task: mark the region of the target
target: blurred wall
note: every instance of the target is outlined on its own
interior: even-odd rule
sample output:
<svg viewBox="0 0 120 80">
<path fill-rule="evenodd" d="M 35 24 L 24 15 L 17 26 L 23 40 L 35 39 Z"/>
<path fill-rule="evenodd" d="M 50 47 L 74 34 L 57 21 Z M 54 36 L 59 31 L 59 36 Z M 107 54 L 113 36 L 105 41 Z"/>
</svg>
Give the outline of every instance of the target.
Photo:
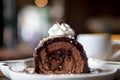
<svg viewBox="0 0 120 80">
<path fill-rule="evenodd" d="M 87 27 L 86 23 L 89 19 L 96 18 L 103 18 L 101 19 L 105 18 L 109 20 L 109 18 L 111 18 L 117 20 L 120 16 L 120 1 L 118 0 L 65 0 L 65 16 L 66 22 L 72 26 L 76 32 L 77 34 L 82 33 L 87 33 L 92 32 L 88 29 L 88 25 Z M 117 26 L 112 26 L 114 27 L 111 27 L 111 31 L 109 31 L 107 32 L 114 33 L 120 33 L 120 28 L 112 31 L 112 28 L 115 27 Z M 117 28 L 120 27 L 118 24 Z M 118 23 L 115 24 L 117 24 L 120 23 L 119 21 Z M 108 26 L 107 28 L 109 28 Z"/>
<path fill-rule="evenodd" d="M 101 32 L 116 33 L 120 33 L 120 1 L 118 0 L 49 0 L 48 5 L 42 8 L 38 8 L 41 9 L 49 8 L 47 13 L 49 17 L 48 18 L 48 22 L 52 23 L 49 25 L 52 26 L 57 20 L 59 18 L 63 17 L 63 20 L 64 18 L 66 23 L 67 23 L 75 30 L 76 34 L 85 33 Z M 12 21 L 10 25 L 9 25 L 12 30 L 14 38 L 11 41 L 13 42 L 9 42 L 12 46 L 14 42 L 16 42 L 15 44 L 19 42 L 17 34 L 20 31 L 17 28 L 17 16 L 21 10 L 25 8 L 26 6 L 31 5 L 36 6 L 34 2 L 36 0 L 5 0 L 3 1 L 9 2 L 9 3 L 11 6 L 11 8 L 6 4 L 8 7 L 7 11 L 3 11 L 6 12 L 8 15 L 8 12 L 12 12 L 14 16 L 8 20 L 6 18 L 5 24 L 9 24 L 10 23 L 6 21 Z M 3 39 L 2 39 L 3 31 L 2 29 L 3 27 L 0 28 L 1 34 L 1 41 L 0 41 L 1 43 Z M 2 4 L 1 5 L 1 12 L 3 8 L 2 9 Z M 61 11 L 62 13 L 59 16 L 59 14 Z M 2 22 L 1 20 L 1 25 L 3 25 Z M 13 6 L 13 1 L 14 1 L 14 5 Z M 1 17 L 3 17 L 2 15 L 1 13 Z M 5 39 L 8 38 L 7 36 Z M 3 0 L 0 2 L 2 3 L 2 2 Z M 7 31 L 6 31 L 7 33 L 9 32 Z M 14 6 L 15 4 L 15 8 Z M 11 25 L 12 23 L 12 27 Z M 48 27 L 47 25 L 46 27 Z M 60 7 L 61 6 L 63 7 Z M 13 10 L 14 9 L 16 10 Z"/>
</svg>

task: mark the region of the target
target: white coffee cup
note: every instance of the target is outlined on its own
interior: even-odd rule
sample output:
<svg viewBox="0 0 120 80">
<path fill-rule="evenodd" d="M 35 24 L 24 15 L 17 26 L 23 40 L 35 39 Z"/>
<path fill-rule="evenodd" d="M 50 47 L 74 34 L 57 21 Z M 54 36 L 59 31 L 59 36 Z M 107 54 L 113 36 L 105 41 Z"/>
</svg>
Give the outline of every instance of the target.
<svg viewBox="0 0 120 80">
<path fill-rule="evenodd" d="M 81 43 L 83 46 L 83 47 L 85 50 L 88 58 L 95 58 L 105 60 L 109 58 L 112 54 L 111 53 L 111 49 L 110 38 L 109 34 L 105 33 L 100 33 L 96 34 L 79 34 L 77 37 L 77 41 Z"/>
</svg>

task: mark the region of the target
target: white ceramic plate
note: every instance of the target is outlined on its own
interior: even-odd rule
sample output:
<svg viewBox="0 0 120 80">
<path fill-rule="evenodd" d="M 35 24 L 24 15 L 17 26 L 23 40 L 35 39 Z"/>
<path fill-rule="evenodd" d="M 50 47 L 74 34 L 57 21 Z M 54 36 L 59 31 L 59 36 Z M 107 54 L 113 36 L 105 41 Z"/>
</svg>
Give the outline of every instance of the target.
<svg viewBox="0 0 120 80">
<path fill-rule="evenodd" d="M 10 60 L 0 61 L 0 66 L 3 66 L 3 64 L 7 64 L 9 67 L 16 68 L 20 68 L 18 69 L 22 70 L 26 67 L 29 66 L 33 66 L 33 58 L 28 58 L 26 59 L 13 60 Z M 0 68 L 0 72 L 1 74 L 1 70 Z M 3 74 L 0 75 L 3 76 Z"/>
<path fill-rule="evenodd" d="M 72 74 L 68 75 L 70 74 L 66 75 L 68 74 L 64 75 L 66 74 L 56 75 L 48 75 L 34 74 L 19 73 L 17 72 L 9 71 L 10 78 L 13 80 L 18 80 L 16 79 L 23 80 L 113 80 L 115 72 L 117 71 L 115 70 L 110 70 L 109 72 L 105 72 L 96 74 L 89 74 L 91 73 L 87 74 Z"/>
<path fill-rule="evenodd" d="M 12 60 L 0 61 L 0 65 L 5 64 L 6 64 L 10 67 L 21 67 L 22 66 L 24 68 L 28 66 L 32 66 L 33 64 L 33 58 L 28 58 L 26 59 L 14 60 Z"/>
<path fill-rule="evenodd" d="M 103 67 L 109 69 L 117 69 L 117 71 L 115 75 L 116 78 L 119 79 L 120 79 L 120 62 L 112 61 L 105 61 L 97 59 L 92 59 L 91 57 L 88 61 L 90 67 L 95 68 L 102 68 Z"/>
<path fill-rule="evenodd" d="M 4 62 L 6 63 L 1 63 L 0 68 L 3 74 L 7 77 L 13 80 L 19 80 L 17 79 L 22 80 L 113 80 L 114 77 L 117 70 L 114 68 L 107 68 L 109 67 L 105 68 L 109 70 L 107 72 L 97 73 L 81 74 L 73 74 L 69 75 L 65 74 L 57 75 L 53 74 L 55 75 L 52 74 L 50 75 L 34 74 L 29 74 L 17 72 L 23 70 L 24 68 L 29 66 L 33 66 L 33 58 L 30 59 L 20 60 L 8 61 Z M 90 64 L 90 63 L 89 61 L 89 66 L 92 68 L 101 68 L 102 65 L 103 67 L 102 61 L 95 59 L 96 60 L 91 59 L 91 63 L 92 61 L 91 65 L 92 64 L 95 64 L 91 66 Z M 13 71 L 9 68 L 11 68 L 15 71 Z"/>
<path fill-rule="evenodd" d="M 62 74 L 58 75 L 54 74 L 49 75 L 37 74 L 32 74 L 28 73 L 30 74 L 19 72 L 20 71 L 20 67 L 19 67 L 14 68 L 16 67 L 12 68 L 15 70 L 11 70 L 9 66 L 3 64 L 3 65 L 0 66 L 1 70 L 5 76 L 13 80 L 19 80 L 17 79 L 22 80 L 113 80 L 114 76 L 116 72 L 116 69 L 107 69 L 107 73 L 106 71 L 104 72 L 98 73 L 94 73 L 80 74 Z"/>
</svg>

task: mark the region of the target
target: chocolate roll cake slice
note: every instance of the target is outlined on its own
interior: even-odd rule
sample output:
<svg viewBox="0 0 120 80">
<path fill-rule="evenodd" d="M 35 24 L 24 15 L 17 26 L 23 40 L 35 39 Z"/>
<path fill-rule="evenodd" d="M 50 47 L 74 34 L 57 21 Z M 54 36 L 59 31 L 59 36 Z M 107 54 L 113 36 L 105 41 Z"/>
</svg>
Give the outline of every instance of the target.
<svg viewBox="0 0 120 80">
<path fill-rule="evenodd" d="M 74 32 L 70 27 L 70 26 L 64 23 L 58 24 L 60 23 L 56 23 L 52 28 L 50 28 L 49 32 L 48 30 L 49 36 L 49 37 L 42 40 L 40 42 L 38 46 L 35 50 L 34 55 L 35 68 L 34 72 L 40 74 L 38 73 L 49 74 L 76 74 L 85 73 L 89 73 L 90 70 L 89 69 L 87 62 L 87 58 L 84 50 L 81 44 L 77 42 L 74 38 Z"/>
<path fill-rule="evenodd" d="M 84 50 L 81 44 L 76 41 L 75 39 L 64 37 L 57 37 L 55 38 L 51 38 L 47 40 L 42 42 L 36 49 L 34 54 L 35 64 L 35 71 L 36 73 L 51 74 L 66 74 L 77 73 L 75 74 L 83 73 L 87 73 L 89 72 L 89 68 L 87 62 L 87 58 Z"/>
</svg>

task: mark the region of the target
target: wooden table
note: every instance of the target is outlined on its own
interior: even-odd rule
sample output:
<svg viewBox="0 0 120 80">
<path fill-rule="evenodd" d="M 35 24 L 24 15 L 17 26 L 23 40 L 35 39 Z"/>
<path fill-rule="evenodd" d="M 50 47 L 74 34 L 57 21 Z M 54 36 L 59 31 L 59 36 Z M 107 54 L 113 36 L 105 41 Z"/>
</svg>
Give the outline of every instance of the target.
<svg viewBox="0 0 120 80">
<path fill-rule="evenodd" d="M 0 80 L 11 80 L 5 77 L 0 77 Z"/>
</svg>

